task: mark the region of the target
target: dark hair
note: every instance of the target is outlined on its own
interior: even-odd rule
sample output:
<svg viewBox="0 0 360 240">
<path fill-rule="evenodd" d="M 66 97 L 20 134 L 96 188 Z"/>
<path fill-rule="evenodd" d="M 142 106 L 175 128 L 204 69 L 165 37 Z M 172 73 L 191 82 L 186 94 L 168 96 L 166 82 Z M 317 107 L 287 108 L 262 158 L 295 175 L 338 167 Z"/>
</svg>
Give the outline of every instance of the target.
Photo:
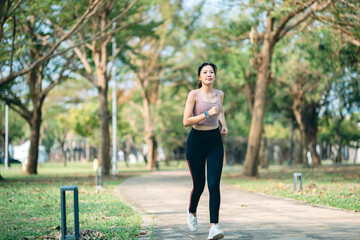
<svg viewBox="0 0 360 240">
<path fill-rule="evenodd" d="M 208 65 L 212 67 L 214 71 L 216 77 L 217 66 L 214 64 L 209 62 L 205 62 L 201 64 L 198 68 L 198 76 L 200 76 L 201 71 L 203 67 L 208 66 Z M 202 87 L 202 85 L 201 81 L 200 81 L 197 86 L 198 89 Z"/>
</svg>

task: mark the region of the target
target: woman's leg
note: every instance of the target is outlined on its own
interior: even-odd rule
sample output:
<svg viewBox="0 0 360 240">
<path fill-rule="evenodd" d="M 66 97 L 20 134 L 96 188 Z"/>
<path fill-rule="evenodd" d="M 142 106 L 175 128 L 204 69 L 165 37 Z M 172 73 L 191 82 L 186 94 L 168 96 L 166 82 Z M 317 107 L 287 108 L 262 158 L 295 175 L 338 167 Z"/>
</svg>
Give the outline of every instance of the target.
<svg viewBox="0 0 360 240">
<path fill-rule="evenodd" d="M 186 148 L 186 157 L 193 183 L 193 188 L 190 195 L 189 212 L 196 213 L 197 208 L 200 197 L 204 189 L 205 185 L 205 169 L 206 153 L 204 148 L 201 143 L 203 142 L 203 134 L 193 129 L 192 129 L 188 136 Z"/>
<path fill-rule="evenodd" d="M 193 188 L 190 197 L 189 212 L 194 213 L 196 213 L 197 208 L 200 197 L 201 196 L 204 189 L 205 183 L 205 159 L 204 154 L 198 153 L 197 154 L 198 149 L 194 149 L 192 153 L 189 154 L 187 162 L 188 164 L 192 179 L 193 183 Z"/>
<path fill-rule="evenodd" d="M 222 143 L 214 147 L 207 157 L 207 177 L 209 193 L 210 197 L 209 201 L 210 223 L 218 223 L 219 216 L 220 200 L 220 180 L 222 171 L 224 151 Z"/>
</svg>

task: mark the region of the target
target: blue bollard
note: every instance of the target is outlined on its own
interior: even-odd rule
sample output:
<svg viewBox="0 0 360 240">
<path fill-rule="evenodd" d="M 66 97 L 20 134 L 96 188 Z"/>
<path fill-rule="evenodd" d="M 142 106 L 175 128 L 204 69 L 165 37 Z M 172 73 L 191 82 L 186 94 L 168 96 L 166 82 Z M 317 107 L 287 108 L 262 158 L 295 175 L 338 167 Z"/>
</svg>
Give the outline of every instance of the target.
<svg viewBox="0 0 360 240">
<path fill-rule="evenodd" d="M 299 191 L 303 190 L 302 189 L 302 173 L 295 173 L 293 174 L 294 180 L 294 191 L 296 191 L 297 185 L 297 181 L 299 178 Z"/>
<path fill-rule="evenodd" d="M 78 186 L 69 185 L 69 186 L 65 185 L 60 188 L 61 209 L 61 236 L 62 240 L 69 239 L 76 239 L 76 240 L 80 239 L 79 228 L 79 211 L 78 190 Z M 66 225 L 66 200 L 65 195 L 66 191 L 73 191 L 74 193 L 74 224 L 75 234 L 73 235 L 66 235 L 67 228 Z"/>
</svg>

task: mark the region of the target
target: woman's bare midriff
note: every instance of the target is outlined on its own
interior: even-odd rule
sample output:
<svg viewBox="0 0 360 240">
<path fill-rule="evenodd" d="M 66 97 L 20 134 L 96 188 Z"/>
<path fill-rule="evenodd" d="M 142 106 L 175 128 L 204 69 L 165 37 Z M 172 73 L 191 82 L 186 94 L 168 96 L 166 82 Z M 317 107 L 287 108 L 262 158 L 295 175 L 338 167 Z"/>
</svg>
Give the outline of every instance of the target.
<svg viewBox="0 0 360 240">
<path fill-rule="evenodd" d="M 213 130 L 218 128 L 220 126 L 199 126 L 193 125 L 193 127 L 194 129 L 203 131 L 206 130 Z"/>
</svg>

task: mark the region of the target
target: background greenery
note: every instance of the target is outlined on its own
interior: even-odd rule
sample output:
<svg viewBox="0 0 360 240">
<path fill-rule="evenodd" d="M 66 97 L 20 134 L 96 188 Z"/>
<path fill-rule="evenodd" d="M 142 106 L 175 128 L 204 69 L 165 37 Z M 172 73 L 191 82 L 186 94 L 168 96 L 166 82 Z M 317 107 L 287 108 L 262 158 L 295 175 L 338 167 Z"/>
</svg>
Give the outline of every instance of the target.
<svg viewBox="0 0 360 240">
<path fill-rule="evenodd" d="M 251 105 L 253 101 L 257 72 L 254 58 L 260 46 L 250 42 L 249 33 L 253 29 L 260 33 L 265 29 L 263 13 L 270 8 L 266 2 L 247 1 L 242 3 L 230 1 L 144 1 L 135 4 L 122 24 L 127 23 L 123 31 L 109 32 L 111 28 L 103 29 L 116 38 L 117 46 L 122 45 L 115 60 L 117 87 L 117 121 L 118 147 L 124 151 L 126 144 L 131 145 L 131 151 L 146 155 L 143 150 L 146 140 L 147 115 L 152 119 L 153 137 L 169 159 L 181 152 L 180 158 L 184 158 L 184 147 L 188 130 L 182 126 L 183 109 L 188 92 L 197 86 L 197 66 L 206 61 L 214 62 L 219 67 L 215 87 L 225 91 L 224 107 L 231 138 L 228 142 L 230 150 L 236 147 L 246 148 L 239 139 L 246 141 L 249 134 L 251 121 Z M 360 142 L 359 118 L 360 88 L 358 83 L 359 75 L 359 46 L 356 42 L 359 27 L 352 14 L 360 8 L 358 4 L 350 0 L 351 4 L 337 3 L 311 17 L 308 22 L 280 40 L 275 47 L 271 66 L 272 76 L 267 93 L 263 135 L 269 140 L 281 140 L 281 150 L 286 151 L 291 148 L 290 143 L 301 148 L 301 134 L 293 112 L 293 103 L 300 99 L 302 104 L 299 108 L 305 110 L 313 105 L 315 110 L 315 137 L 320 146 L 333 147 L 332 154 L 320 154 L 323 160 L 329 159 L 339 163 L 353 162 L 343 155 L 342 146 L 357 148 Z M 42 108 L 40 144 L 45 146 L 48 154 L 71 148 L 72 142 L 79 140 L 87 142 L 99 151 L 101 136 L 99 110 L 99 89 L 89 76 L 96 76 L 96 63 L 88 44 L 78 49 L 84 53 L 93 71 L 92 75 L 84 74 L 86 67 L 81 59 L 74 59 L 65 69 L 66 73 L 46 96 Z M 67 30 L 87 6 L 86 1 L 81 1 L 70 7 L 65 2 L 43 1 L 39 4 L 28 2 L 14 10 L 18 23 L 28 23 L 25 15 L 40 12 L 34 20 L 36 26 L 33 30 L 24 28 L 32 37 L 28 41 L 19 34 L 13 39 L 11 17 L 5 19 L 0 51 L 3 77 L 7 75 L 11 59 L 7 52 L 11 51 L 12 39 L 18 48 L 13 57 L 13 71 L 19 71 L 24 60 L 31 62 L 27 54 L 35 38 L 39 54 L 44 54 L 60 36 L 56 29 Z M 7 103 L 20 101 L 30 112 L 33 108 L 31 88 L 23 74 L 10 83 L 1 86 L 0 99 Z M 30 125 L 10 108 L 10 143 L 16 145 L 30 138 Z M 46 88 L 60 73 L 71 52 L 64 53 L 44 63 L 42 88 Z M 59 46 L 59 50 L 66 50 L 69 44 L 79 42 L 94 33 L 88 21 L 78 33 Z M 276 2 L 275 20 L 291 11 L 290 1 Z M 105 21 L 113 20 L 124 6 L 120 4 L 111 7 Z M 106 46 L 107 65 L 105 73 L 110 81 L 111 47 L 110 41 Z M 242 163 L 246 154 L 239 154 L 229 151 L 228 155 L 232 162 Z M 339 34 L 340 21 L 348 32 L 353 34 L 351 39 Z M 302 163 L 295 151 L 292 156 L 287 156 L 285 160 L 294 163 Z M 146 71 L 149 81 L 145 87 L 141 80 Z M 112 84 L 108 84 L 108 102 L 111 101 Z M 145 112 L 145 95 L 151 111 Z M 294 92 L 295 86 L 301 90 L 301 97 Z M 332 14 L 337 22 L 326 18 L 327 14 Z M 4 131 L 2 123 L 0 127 L 3 137 Z M 150 61 L 156 66 L 150 69 Z M 4 104 L 0 110 L 4 114 Z M 108 104 L 110 113 L 113 108 Z M 117 14 L 113 9 L 120 9 Z M 62 20 L 55 24 L 56 19 Z M 64 158 L 58 154 L 58 159 Z"/>
</svg>

